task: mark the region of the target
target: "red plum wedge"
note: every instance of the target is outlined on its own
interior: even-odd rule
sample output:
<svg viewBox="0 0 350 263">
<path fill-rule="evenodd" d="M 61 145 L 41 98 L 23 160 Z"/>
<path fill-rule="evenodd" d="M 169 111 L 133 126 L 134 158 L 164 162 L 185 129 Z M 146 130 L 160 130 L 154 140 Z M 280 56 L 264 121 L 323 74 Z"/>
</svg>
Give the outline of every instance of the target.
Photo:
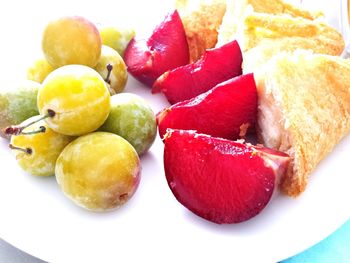
<svg viewBox="0 0 350 263">
<path fill-rule="evenodd" d="M 236 77 L 220 84 L 208 91 L 194 98 L 173 105 L 157 114 L 157 120 L 159 128 L 159 133 L 162 139 L 168 128 L 190 130 L 195 130 L 200 133 L 204 133 L 215 137 L 219 137 L 229 139 L 236 139 L 244 137 L 247 131 L 254 129 L 257 111 L 257 92 L 253 74 L 249 74 Z"/>
<path fill-rule="evenodd" d="M 203 56 L 198 61 L 166 72 L 156 80 L 153 86 L 153 92 L 163 92 L 167 99 L 171 104 L 190 99 L 209 90 L 218 84 L 234 77 L 242 74 L 242 53 L 237 41 L 232 41 L 220 47 L 207 50 Z"/>
<path fill-rule="evenodd" d="M 267 205 L 275 188 L 276 180 L 286 172 L 290 157 L 284 153 L 263 147 L 255 146 L 238 141 L 231 141 L 197 133 L 193 131 L 175 130 L 169 129 L 164 138 L 165 143 L 164 154 L 164 165 L 166 178 L 171 191 L 179 202 L 188 209 L 200 217 L 218 224 L 227 224 L 243 222 L 259 214 Z"/>
<path fill-rule="evenodd" d="M 189 51 L 185 31 L 180 16 L 176 10 L 172 13 L 168 14 L 162 22 L 154 29 L 152 35 L 147 39 L 138 39 L 137 36 L 131 40 L 127 47 L 124 55 L 124 59 L 128 69 L 128 72 L 141 82 L 151 87 L 156 79 L 165 72 L 167 71 L 189 63 Z"/>
</svg>

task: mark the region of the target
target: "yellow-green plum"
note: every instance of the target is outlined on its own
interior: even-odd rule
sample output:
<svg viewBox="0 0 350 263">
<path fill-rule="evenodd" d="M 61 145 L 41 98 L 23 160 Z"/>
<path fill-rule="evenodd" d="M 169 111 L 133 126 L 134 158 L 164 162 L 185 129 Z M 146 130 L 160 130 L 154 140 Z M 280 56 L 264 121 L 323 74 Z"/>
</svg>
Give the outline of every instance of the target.
<svg viewBox="0 0 350 263">
<path fill-rule="evenodd" d="M 67 197 L 74 201 L 78 205 L 89 210 L 96 211 L 105 211 L 117 208 L 129 200 L 133 195 L 139 185 L 140 177 L 140 161 L 136 152 L 132 146 L 123 138 L 114 134 L 103 132 L 95 132 L 80 137 L 69 144 L 62 152 L 58 158 L 55 171 L 57 182 Z"/>
<path fill-rule="evenodd" d="M 137 95 L 129 93 L 122 93 L 111 96 L 111 111 L 106 121 L 101 128 L 100 130 L 114 133 L 126 139 L 136 150 L 139 155 L 146 153 L 153 143 L 156 135 L 157 127 L 155 115 L 153 111 L 146 101 Z"/>
<path fill-rule="evenodd" d="M 122 57 L 127 46 L 130 41 L 135 35 L 135 31 L 132 29 L 124 28 L 120 28 L 113 26 L 106 26 L 108 27 L 104 27 L 100 28 L 100 33 L 102 41 L 102 44 L 106 45 L 112 48 L 118 52 Z"/>
<path fill-rule="evenodd" d="M 128 76 L 126 66 L 122 58 L 118 53 L 118 52 L 108 46 L 102 45 L 101 55 L 95 68 L 98 73 L 102 76 L 109 85 L 109 86 L 112 91 L 110 91 L 112 95 L 116 93 L 120 93 L 124 90 L 127 80 Z"/>
<path fill-rule="evenodd" d="M 39 176 L 49 176 L 54 175 L 56 162 L 59 155 L 66 145 L 68 145 L 73 139 L 73 137 L 67 136 L 57 133 L 48 127 L 49 126 L 42 120 L 35 123 L 24 129 L 20 135 L 14 136 L 11 137 L 11 142 L 10 146 L 16 157 L 16 159 L 21 168 L 32 175 Z M 33 116 L 22 123 L 22 125 L 33 122 L 41 116 Z"/>
<path fill-rule="evenodd" d="M 7 138 L 9 137 L 3 133 L 3 129 L 10 125 L 14 125 L 18 124 L 31 117 L 38 114 L 37 101 L 37 97 L 38 91 L 42 84 L 29 80 L 21 82 L 16 88 L 5 92 L 0 92 L 0 136 Z"/>
<path fill-rule="evenodd" d="M 86 66 L 80 65 L 68 65 L 57 69 L 48 75 L 38 93 L 37 104 L 41 116 L 49 116 L 45 120 L 51 128 L 57 132 L 67 135 L 77 136 L 92 132 L 99 128 L 107 118 L 110 111 L 110 97 L 108 89 L 104 80 L 96 71 Z"/>
<path fill-rule="evenodd" d="M 48 74 L 52 72 L 55 68 L 44 58 L 37 58 L 33 63 L 27 70 L 27 79 L 41 83 L 42 83 Z"/>
<path fill-rule="evenodd" d="M 42 39 L 42 46 L 43 52 L 48 62 L 55 68 L 70 64 L 80 64 L 93 67 L 97 64 L 101 51 L 101 38 L 98 30 L 94 24 L 85 18 L 78 16 L 69 16 L 67 17 L 63 17 L 50 22 L 45 28 Z"/>
</svg>

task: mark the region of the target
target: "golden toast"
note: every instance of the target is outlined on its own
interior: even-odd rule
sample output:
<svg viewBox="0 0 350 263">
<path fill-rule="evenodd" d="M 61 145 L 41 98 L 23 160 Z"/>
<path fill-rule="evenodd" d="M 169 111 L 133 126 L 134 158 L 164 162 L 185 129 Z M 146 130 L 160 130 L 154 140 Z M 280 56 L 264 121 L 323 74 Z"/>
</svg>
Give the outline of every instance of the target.
<svg viewBox="0 0 350 263">
<path fill-rule="evenodd" d="M 281 53 L 275 56 L 259 70 L 256 70 L 255 75 L 258 92 L 258 134 L 263 144 L 269 147 L 288 153 L 291 157 L 291 162 L 287 174 L 282 178 L 280 186 L 283 192 L 291 196 L 297 196 L 304 191 L 310 174 L 317 165 L 350 130 L 350 61 L 339 57 L 319 54 L 303 51 L 296 51 L 292 53 Z"/>
</svg>

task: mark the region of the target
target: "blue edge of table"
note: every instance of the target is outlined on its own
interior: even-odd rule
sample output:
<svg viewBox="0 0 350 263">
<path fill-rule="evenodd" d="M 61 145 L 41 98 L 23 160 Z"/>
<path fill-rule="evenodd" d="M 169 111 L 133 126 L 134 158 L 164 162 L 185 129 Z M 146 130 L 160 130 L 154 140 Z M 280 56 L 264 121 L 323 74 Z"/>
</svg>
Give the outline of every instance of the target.
<svg viewBox="0 0 350 263">
<path fill-rule="evenodd" d="M 280 263 L 334 263 L 350 263 L 350 219 L 336 231 L 328 237 L 319 243 L 299 254 L 285 260 Z"/>
</svg>

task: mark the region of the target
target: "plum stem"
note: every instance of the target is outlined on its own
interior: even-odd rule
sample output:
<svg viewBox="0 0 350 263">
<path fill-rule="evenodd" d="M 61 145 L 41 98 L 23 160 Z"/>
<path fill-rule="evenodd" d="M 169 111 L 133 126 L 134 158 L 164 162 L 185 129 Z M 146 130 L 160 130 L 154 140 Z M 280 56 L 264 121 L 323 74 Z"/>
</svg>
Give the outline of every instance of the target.
<svg viewBox="0 0 350 263">
<path fill-rule="evenodd" d="M 111 83 L 110 79 L 111 73 L 113 69 L 113 66 L 111 64 L 107 64 L 107 65 L 106 67 L 108 72 L 106 78 L 105 77 L 105 82 L 109 84 Z"/>
<path fill-rule="evenodd" d="M 21 151 L 27 154 L 32 154 L 33 150 L 30 148 L 29 147 L 25 148 L 15 146 L 11 144 L 9 144 L 9 148 L 15 150 Z"/>
<path fill-rule="evenodd" d="M 51 118 L 55 116 L 56 114 L 56 112 L 50 109 L 48 109 L 46 114 L 31 122 L 27 124 L 22 126 L 20 125 L 14 125 L 7 127 L 4 129 L 4 133 L 7 135 L 15 135 L 26 134 L 24 135 L 32 134 L 41 133 L 46 131 L 46 128 L 44 126 L 40 126 L 39 130 L 28 132 L 23 132 L 24 129 L 38 122 L 47 118 Z"/>
<path fill-rule="evenodd" d="M 40 133 L 45 133 L 46 131 L 46 127 L 44 126 L 40 126 L 38 130 L 30 131 L 31 132 L 26 132 L 22 131 L 21 134 L 24 135 L 30 135 Z"/>
</svg>

